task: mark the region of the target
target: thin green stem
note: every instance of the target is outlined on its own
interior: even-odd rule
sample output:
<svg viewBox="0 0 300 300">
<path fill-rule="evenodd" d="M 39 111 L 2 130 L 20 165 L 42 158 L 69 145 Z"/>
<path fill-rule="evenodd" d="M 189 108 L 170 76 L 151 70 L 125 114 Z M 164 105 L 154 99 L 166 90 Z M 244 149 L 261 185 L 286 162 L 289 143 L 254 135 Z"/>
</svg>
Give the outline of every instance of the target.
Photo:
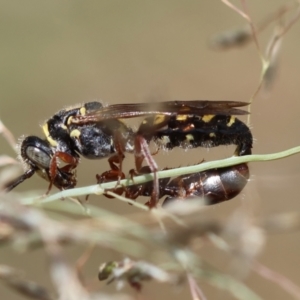
<svg viewBox="0 0 300 300">
<path fill-rule="evenodd" d="M 300 146 L 283 151 L 271 154 L 262 154 L 250 155 L 238 157 L 232 157 L 225 159 L 202 163 L 197 165 L 177 168 L 157 172 L 158 178 L 177 177 L 186 174 L 201 172 L 210 169 L 226 167 L 243 163 L 253 162 L 270 161 L 284 158 L 295 154 L 300 153 Z M 95 185 L 79 188 L 72 189 L 63 191 L 50 196 L 43 199 L 34 197 L 23 198 L 22 201 L 23 204 L 33 204 L 37 202 L 49 202 L 64 198 L 75 197 L 92 194 L 100 195 L 104 194 L 106 189 L 112 189 L 116 186 L 117 182 L 110 182 L 99 185 Z M 120 184 L 125 187 L 136 184 L 141 184 L 150 181 L 154 179 L 153 173 L 134 177 L 134 181 L 130 179 L 121 180 Z"/>
</svg>

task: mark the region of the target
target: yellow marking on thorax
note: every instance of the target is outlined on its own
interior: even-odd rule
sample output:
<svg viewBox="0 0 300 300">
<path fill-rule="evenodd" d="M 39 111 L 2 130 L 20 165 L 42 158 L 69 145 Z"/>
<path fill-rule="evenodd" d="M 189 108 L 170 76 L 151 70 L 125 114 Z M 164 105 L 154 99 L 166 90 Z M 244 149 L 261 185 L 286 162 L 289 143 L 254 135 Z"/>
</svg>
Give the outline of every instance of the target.
<svg viewBox="0 0 300 300">
<path fill-rule="evenodd" d="M 72 137 L 79 138 L 81 134 L 81 132 L 77 129 L 75 129 L 70 132 L 70 137 Z"/>
<path fill-rule="evenodd" d="M 54 140 L 50 135 L 48 127 L 48 123 L 45 123 L 42 127 L 42 129 L 48 141 L 52 147 L 56 147 L 58 145 L 57 141 Z"/>
<path fill-rule="evenodd" d="M 232 115 L 228 123 L 227 124 L 228 127 L 231 127 L 235 122 L 235 117 L 233 116 Z"/>
<path fill-rule="evenodd" d="M 73 116 L 69 116 L 71 117 L 68 117 L 67 121 L 67 125 L 69 125 L 73 122 L 72 121 Z M 66 129 L 67 129 L 67 128 L 66 127 Z"/>
<path fill-rule="evenodd" d="M 210 122 L 215 116 L 216 115 L 203 115 L 202 117 L 202 121 L 206 123 Z"/>
<path fill-rule="evenodd" d="M 164 115 L 156 115 L 153 123 L 155 125 L 157 125 L 164 122 L 166 118 L 166 116 Z"/>
<path fill-rule="evenodd" d="M 211 133 L 210 132 L 209 137 L 216 137 L 216 134 L 215 133 Z"/>
<path fill-rule="evenodd" d="M 180 121 L 184 121 L 187 120 L 188 116 L 189 115 L 178 115 L 177 117 L 176 115 L 176 120 Z"/>
<path fill-rule="evenodd" d="M 79 113 L 83 116 L 86 115 L 86 108 L 83 106 L 82 106 L 79 111 L 81 112 Z"/>
<path fill-rule="evenodd" d="M 190 142 L 193 141 L 194 141 L 194 136 L 191 134 L 187 134 L 186 136 L 186 140 Z"/>
</svg>

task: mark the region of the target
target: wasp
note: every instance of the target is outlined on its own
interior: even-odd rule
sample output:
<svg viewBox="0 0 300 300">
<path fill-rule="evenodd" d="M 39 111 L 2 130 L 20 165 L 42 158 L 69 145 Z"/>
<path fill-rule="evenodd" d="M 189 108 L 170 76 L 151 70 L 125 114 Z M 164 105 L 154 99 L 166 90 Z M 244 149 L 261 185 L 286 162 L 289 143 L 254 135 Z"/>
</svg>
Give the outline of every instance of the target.
<svg viewBox="0 0 300 300">
<path fill-rule="evenodd" d="M 204 147 L 210 147 L 233 144 L 237 145 L 235 155 L 242 155 L 251 154 L 252 142 L 252 133 L 245 123 L 234 117 L 234 115 L 244 115 L 248 113 L 238 108 L 249 104 L 244 102 L 194 100 L 184 101 L 179 100 L 155 103 L 142 103 L 118 104 L 105 106 L 99 102 L 89 102 L 76 107 L 61 110 L 46 121 L 42 128 L 45 135 L 44 139 L 34 136 L 26 137 L 20 145 L 20 156 L 28 169 L 23 175 L 7 186 L 9 191 L 36 172 L 51 183 L 48 190 L 54 185 L 61 189 L 74 187 L 76 183 L 74 172 L 79 162 L 80 156 L 90 159 L 108 158 L 110 169 L 106 174 L 108 178 L 121 177 L 122 173 L 122 162 L 126 153 L 133 153 L 135 158 L 135 167 L 137 172 L 141 171 L 144 159 L 154 174 L 158 168 L 150 152 L 148 145 L 152 141 L 157 145 L 158 149 L 171 149 L 175 147 L 189 148 Z M 136 131 L 127 125 L 123 119 L 145 117 Z M 45 153 L 43 157 L 46 161 L 41 163 L 32 150 L 41 150 Z M 154 198 L 159 196 L 159 188 L 158 179 L 155 177 L 154 192 Z M 66 165 L 62 168 L 58 167 L 61 162 Z"/>
<path fill-rule="evenodd" d="M 204 171 L 183 175 L 173 178 L 168 177 L 159 179 L 159 190 L 158 199 L 165 197 L 162 206 L 165 206 L 176 201 L 178 202 L 198 198 L 204 198 L 207 205 L 211 205 L 230 200 L 238 195 L 243 189 L 247 183 L 250 177 L 248 165 L 245 163 L 234 165 L 235 166 L 211 169 Z M 124 193 L 126 198 L 134 200 L 141 196 L 151 197 L 154 186 L 154 181 L 150 181 L 140 184 L 136 184 L 116 190 L 111 190 L 120 195 Z M 146 174 L 152 173 L 149 166 L 144 166 L 139 173 Z M 105 181 L 103 177 L 98 176 L 98 182 L 101 183 Z M 146 203 L 146 205 L 151 206 L 151 200 Z M 105 196 L 111 198 L 113 196 L 107 195 Z"/>
</svg>

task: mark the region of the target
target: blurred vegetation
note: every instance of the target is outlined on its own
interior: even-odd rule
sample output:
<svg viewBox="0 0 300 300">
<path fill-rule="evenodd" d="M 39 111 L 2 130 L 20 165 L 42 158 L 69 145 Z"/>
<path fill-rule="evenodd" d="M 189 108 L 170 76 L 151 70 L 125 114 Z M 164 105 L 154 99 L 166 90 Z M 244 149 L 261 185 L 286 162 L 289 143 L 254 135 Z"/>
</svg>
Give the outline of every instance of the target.
<svg viewBox="0 0 300 300">
<path fill-rule="evenodd" d="M 73 198 L 54 202 L 62 196 L 56 192 L 47 199 L 40 199 L 48 184 L 36 176 L 22 184 L 15 193 L 1 194 L 0 211 L 0 239 L 1 245 L 0 278 L 3 283 L 0 294 L 3 298 L 24 299 L 24 295 L 32 299 L 133 299 L 136 291 L 146 297 L 165 298 L 218 299 L 300 299 L 298 256 L 299 241 L 298 190 L 300 171 L 298 155 L 276 162 L 272 160 L 299 152 L 298 132 L 299 124 L 298 78 L 299 28 L 299 1 L 274 1 L 270 3 L 252 3 L 242 0 L 229 10 L 230 2 L 172 1 L 157 2 L 121 1 L 59 2 L 44 3 L 31 1 L 2 2 L 0 34 L 1 38 L 0 73 L 1 83 L 0 118 L 15 137 L 24 134 L 43 135 L 37 125 L 63 107 L 97 99 L 109 103 L 144 102 L 183 99 L 215 99 L 251 101 L 251 119 L 247 120 L 257 141 L 254 145 L 254 153 L 274 153 L 275 157 L 271 155 L 256 155 L 236 159 L 236 163 L 243 161 L 260 161 L 256 164 L 250 163 L 251 178 L 242 194 L 234 200 L 216 206 L 204 207 L 193 201 L 170 210 L 154 209 L 149 212 L 142 204 L 130 206 L 115 199 L 91 196 L 88 202 L 73 197 L 93 192 L 94 174 L 108 167 L 107 161 L 96 163 L 82 159 L 78 172 L 79 186 L 86 188 L 69 191 Z M 196 149 L 184 154 L 180 151 L 154 156 L 160 168 L 186 166 L 231 155 L 232 150 L 213 149 L 209 153 Z M 0 146 L 1 184 L 9 177 L 17 176 L 20 169 L 14 158 L 15 154 L 10 145 L 15 143 L 6 130 Z M 228 160 L 190 166 L 198 170 L 223 166 Z M 129 159 L 124 168 L 132 168 L 133 162 Z M 191 169 L 180 168 L 180 172 L 190 172 Z M 126 287 L 120 292 L 115 287 Z M 103 284 L 96 278 L 106 279 Z M 116 283 L 106 286 L 106 281 Z M 272 162 L 261 163 L 269 158 Z"/>
</svg>

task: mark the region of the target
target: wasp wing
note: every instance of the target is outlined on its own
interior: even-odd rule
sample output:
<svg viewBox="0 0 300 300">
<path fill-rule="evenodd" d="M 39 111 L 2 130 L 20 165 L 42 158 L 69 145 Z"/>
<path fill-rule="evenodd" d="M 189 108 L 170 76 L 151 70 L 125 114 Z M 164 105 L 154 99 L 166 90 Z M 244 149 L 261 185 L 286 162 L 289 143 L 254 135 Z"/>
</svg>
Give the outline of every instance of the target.
<svg viewBox="0 0 300 300">
<path fill-rule="evenodd" d="M 153 103 L 140 103 L 120 104 L 116 104 L 102 107 L 83 116 L 74 116 L 71 123 L 101 122 L 102 121 L 112 119 L 132 118 L 141 116 L 160 115 L 172 116 L 175 115 L 205 115 L 209 114 L 218 115 L 243 115 L 248 114 L 248 112 L 235 107 L 239 107 L 249 105 L 247 102 L 223 101 L 190 100 L 189 101 L 176 100 L 172 101 Z"/>
</svg>

